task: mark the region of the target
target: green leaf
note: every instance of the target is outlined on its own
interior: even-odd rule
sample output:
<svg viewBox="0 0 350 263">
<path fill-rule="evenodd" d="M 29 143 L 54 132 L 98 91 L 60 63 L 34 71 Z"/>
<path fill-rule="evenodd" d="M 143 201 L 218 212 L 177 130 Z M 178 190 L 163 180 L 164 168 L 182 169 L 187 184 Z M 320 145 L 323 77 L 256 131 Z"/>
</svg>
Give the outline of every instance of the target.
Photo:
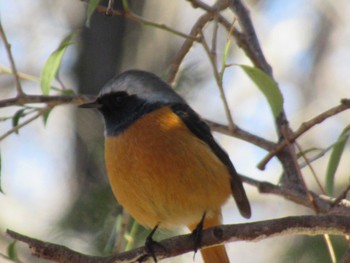
<svg viewBox="0 0 350 263">
<path fill-rule="evenodd" d="M 227 66 L 226 64 L 229 53 L 229 51 L 231 46 L 232 40 L 230 36 L 229 36 L 226 42 L 223 56 L 222 61 L 221 69 L 220 74 L 221 79 L 223 78 L 224 72 Z"/>
<path fill-rule="evenodd" d="M 324 151 L 324 149 L 323 148 L 313 147 L 297 153 L 297 159 L 299 159 L 299 158 L 308 154 L 312 152 L 316 152 L 314 151 L 319 152 Z"/>
<path fill-rule="evenodd" d="M 15 127 L 18 125 L 20 118 L 24 116 L 24 114 L 23 114 L 25 110 L 26 109 L 21 109 L 19 110 L 15 113 L 15 114 L 12 119 L 12 126 Z M 18 130 L 17 129 L 16 134 L 18 134 Z"/>
<path fill-rule="evenodd" d="M 71 89 L 63 89 L 65 90 L 61 90 L 61 94 L 65 96 L 72 96 L 76 95 L 75 91 Z"/>
<path fill-rule="evenodd" d="M 88 2 L 87 15 L 86 26 L 89 27 L 90 27 L 91 17 L 94 12 L 96 8 L 99 4 L 101 0 L 89 0 Z"/>
<path fill-rule="evenodd" d="M 237 66 L 241 67 L 244 71 L 256 85 L 264 95 L 266 98 L 272 111 L 274 117 L 277 118 L 282 111 L 283 109 L 283 98 L 282 94 L 274 80 L 261 70 L 258 68 L 245 65 L 239 65 Z"/>
<path fill-rule="evenodd" d="M 332 152 L 330 156 L 326 173 L 326 193 L 331 196 L 333 195 L 334 187 L 334 180 L 336 171 L 340 162 L 341 156 L 342 156 L 345 145 L 350 135 L 349 130 L 350 130 L 350 126 L 349 124 L 342 132 L 339 136 L 337 142 L 334 144 Z"/>
<path fill-rule="evenodd" d="M 46 126 L 48 121 L 49 116 L 52 111 L 52 109 L 51 109 L 47 111 L 42 115 L 44 126 Z"/>
<path fill-rule="evenodd" d="M 67 37 L 66 36 L 60 44 L 58 48 L 51 54 L 45 64 L 41 74 L 41 87 L 43 95 L 48 95 L 51 89 L 51 84 L 53 80 L 57 75 L 60 67 L 63 56 L 68 46 L 70 46 L 73 42 L 71 41 L 74 34 L 70 33 Z"/>
<path fill-rule="evenodd" d="M 19 260 L 16 248 L 16 241 L 12 241 L 14 242 L 11 242 L 7 248 L 7 254 L 9 258 L 10 259 L 14 261 L 15 262 L 19 262 Z"/>
</svg>

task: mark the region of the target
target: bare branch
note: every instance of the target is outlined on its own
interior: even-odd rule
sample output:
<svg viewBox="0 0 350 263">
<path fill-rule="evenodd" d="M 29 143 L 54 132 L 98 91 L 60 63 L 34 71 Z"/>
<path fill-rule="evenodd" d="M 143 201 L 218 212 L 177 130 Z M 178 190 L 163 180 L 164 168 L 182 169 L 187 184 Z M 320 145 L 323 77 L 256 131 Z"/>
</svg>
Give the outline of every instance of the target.
<svg viewBox="0 0 350 263">
<path fill-rule="evenodd" d="M 325 216 L 306 216 L 288 217 L 249 223 L 217 226 L 207 229 L 202 232 L 202 239 L 201 241 L 202 247 L 206 247 L 219 244 L 244 240 L 252 242 L 258 241 L 276 236 L 297 235 L 318 235 L 322 234 L 343 235 L 350 234 L 350 221 L 347 217 L 331 215 Z M 143 262 L 151 258 L 145 247 L 138 248 L 130 251 L 105 257 L 90 256 L 79 253 L 63 246 L 45 242 L 25 236 L 7 229 L 7 234 L 14 239 L 28 244 L 31 249 L 33 254 L 39 257 L 59 262 L 91 263 L 134 262 Z M 193 251 L 194 243 L 192 235 L 188 234 L 167 239 L 159 242 L 160 246 L 155 247 L 155 255 L 158 260 L 176 256 Z"/>
<path fill-rule="evenodd" d="M 168 76 L 167 81 L 170 85 L 174 85 L 175 80 L 181 64 L 183 60 L 193 45 L 194 41 L 193 39 L 189 38 L 187 38 L 182 45 L 170 66 L 170 68 Z M 206 13 L 197 19 L 190 32 L 191 37 L 196 37 L 206 24 L 213 19 L 213 15 L 209 13 Z"/>
<path fill-rule="evenodd" d="M 2 135 L 0 135 L 0 141 L 4 140 L 7 137 L 12 134 L 16 132 L 18 132 L 18 130 L 22 128 L 38 118 L 43 115 L 51 109 L 52 108 L 48 107 L 40 110 L 38 110 L 37 114 L 36 114 L 30 118 L 14 127 L 6 132 Z"/>
<path fill-rule="evenodd" d="M 3 40 L 5 47 L 10 63 L 14 78 L 16 86 L 17 94 L 19 97 L 23 95 L 24 95 L 19 78 L 19 77 L 16 66 L 11 50 L 11 46 L 8 41 L 4 30 L 1 21 L 0 24 L 0 38 Z"/>
<path fill-rule="evenodd" d="M 221 99 L 223 103 L 224 108 L 226 117 L 228 121 L 229 125 L 228 124 L 229 130 L 233 130 L 235 126 L 231 113 L 223 87 L 223 81 L 221 77 L 217 68 L 217 64 L 215 60 L 215 58 L 211 53 L 210 49 L 206 42 L 205 38 L 202 32 L 200 32 L 202 46 L 203 46 L 206 52 L 212 66 L 212 68 L 215 80 L 219 89 Z"/>
<path fill-rule="evenodd" d="M 12 106 L 21 106 L 25 104 L 40 103 L 46 103 L 51 105 L 49 106 L 53 106 L 63 104 L 73 104 L 78 105 L 88 101 L 93 98 L 89 96 L 80 95 L 74 96 L 56 95 L 45 96 L 47 95 L 25 95 L 22 97 L 17 97 L 1 100 L 0 101 L 0 108 Z"/>
<path fill-rule="evenodd" d="M 343 99 L 342 101 L 341 99 L 341 104 L 330 109 L 318 115 L 312 119 L 301 124 L 297 131 L 293 133 L 293 135 L 288 138 L 289 143 L 290 142 L 294 142 L 297 138 L 316 125 L 321 123 L 328 118 L 333 116 L 337 114 L 350 108 L 350 99 Z M 271 159 L 274 156 L 280 152 L 287 144 L 287 140 L 284 140 L 276 146 L 276 148 L 272 151 L 258 164 L 258 168 L 262 170 L 264 170 L 266 165 Z"/>
<path fill-rule="evenodd" d="M 326 194 L 326 192 L 320 181 L 317 176 L 316 172 L 312 165 L 310 160 L 309 159 L 305 154 L 301 146 L 296 142 L 295 144 L 298 149 L 299 153 L 303 158 L 304 159 L 307 166 L 309 168 L 312 175 L 315 180 L 315 181 L 319 188 L 322 193 L 322 194 Z M 301 166 L 299 164 L 299 166 L 301 170 Z"/>
<path fill-rule="evenodd" d="M 191 1 L 192 6 L 200 8 L 208 12 L 206 13 L 209 14 L 215 14 L 218 21 L 227 31 L 228 32 L 232 31 L 232 36 L 233 36 L 238 46 L 243 49 L 243 50 L 247 56 L 253 63 L 257 68 L 259 64 L 258 60 L 254 54 L 255 54 L 254 50 L 252 50 L 250 44 L 249 46 L 248 40 L 244 34 L 234 27 L 232 27 L 232 23 L 219 13 L 215 13 L 217 12 L 217 10 L 214 5 L 213 7 L 212 7 L 203 2 L 199 0 L 189 0 L 190 3 Z"/>
<path fill-rule="evenodd" d="M 187 39 L 188 38 L 192 39 L 194 41 L 198 41 L 198 39 L 186 34 L 176 30 L 163 24 L 159 24 L 146 19 L 135 14 L 129 10 L 125 11 L 126 12 L 121 12 L 117 10 L 109 10 L 107 11 L 107 7 L 100 5 L 96 7 L 97 12 L 105 14 L 108 12 L 109 15 L 116 16 L 123 16 L 131 20 L 146 26 L 152 26 L 172 33 L 176 35 Z"/>
<path fill-rule="evenodd" d="M 243 182 L 244 182 L 257 188 L 260 193 L 265 193 L 272 194 L 280 196 L 297 204 L 299 204 L 309 208 L 314 209 L 314 205 L 310 203 L 310 200 L 304 189 L 297 188 L 297 186 L 289 187 L 279 186 L 272 184 L 268 182 L 263 182 L 247 177 L 243 175 L 240 175 Z M 338 201 L 336 206 L 334 202 L 337 199 L 323 195 L 319 195 L 309 190 L 309 194 L 311 194 L 315 204 L 319 213 L 341 215 L 345 216 L 349 216 L 350 212 L 350 201 L 343 199 Z"/>
<path fill-rule="evenodd" d="M 230 0 L 230 7 L 236 15 L 238 17 L 238 21 L 242 29 L 242 31 L 246 37 L 246 42 L 249 46 L 249 49 L 253 51 L 253 58 L 254 64 L 270 76 L 273 77 L 272 69 L 266 60 L 261 49 L 260 45 L 251 20 L 249 14 L 249 12 L 240 0 Z"/>
<path fill-rule="evenodd" d="M 226 135 L 235 137 L 236 138 L 246 141 L 264 149 L 268 151 L 274 148 L 276 144 L 270 141 L 256 135 L 249 133 L 249 132 L 242 129 L 236 125 L 235 126 L 233 130 L 230 130 L 228 126 L 221 124 L 208 120 L 206 120 L 207 123 L 213 131 L 219 132 Z"/>
<path fill-rule="evenodd" d="M 337 204 L 338 206 L 338 202 L 339 204 L 344 198 L 345 200 L 348 193 L 350 190 L 350 184 L 348 184 L 348 185 L 342 193 L 335 199 L 333 203 L 335 207 Z"/>
</svg>

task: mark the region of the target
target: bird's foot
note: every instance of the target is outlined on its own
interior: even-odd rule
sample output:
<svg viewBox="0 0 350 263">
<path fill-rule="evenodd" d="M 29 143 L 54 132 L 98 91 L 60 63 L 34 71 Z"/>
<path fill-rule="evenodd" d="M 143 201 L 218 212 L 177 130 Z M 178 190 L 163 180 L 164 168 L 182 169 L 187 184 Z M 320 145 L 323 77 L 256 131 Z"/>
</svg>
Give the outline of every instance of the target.
<svg viewBox="0 0 350 263">
<path fill-rule="evenodd" d="M 163 249 L 164 250 L 166 250 L 165 247 L 158 242 L 153 240 L 153 236 L 156 231 L 158 227 L 158 225 L 156 225 L 147 237 L 145 243 L 145 247 L 148 254 L 148 255 L 152 257 L 155 263 L 157 263 L 157 259 L 155 253 L 155 247 L 157 246 Z"/>
<path fill-rule="evenodd" d="M 194 243 L 194 253 L 195 251 L 194 258 L 196 253 L 199 249 L 200 249 L 202 240 L 202 232 L 204 227 L 204 223 L 206 215 L 206 212 L 204 212 L 200 221 L 194 229 L 191 234 L 192 239 L 193 237 Z"/>
</svg>

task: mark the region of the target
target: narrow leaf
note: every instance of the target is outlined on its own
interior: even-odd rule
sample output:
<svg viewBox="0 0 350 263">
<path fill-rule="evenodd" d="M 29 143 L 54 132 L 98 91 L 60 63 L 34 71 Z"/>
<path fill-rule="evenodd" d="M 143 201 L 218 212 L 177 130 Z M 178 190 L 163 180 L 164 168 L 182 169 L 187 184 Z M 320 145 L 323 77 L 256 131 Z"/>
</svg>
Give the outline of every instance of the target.
<svg viewBox="0 0 350 263">
<path fill-rule="evenodd" d="M 42 115 L 44 126 L 46 126 L 48 121 L 49 116 L 52 111 L 52 109 L 47 111 Z"/>
<path fill-rule="evenodd" d="M 264 95 L 266 98 L 268 102 L 273 114 L 276 119 L 282 111 L 283 109 L 283 98 L 282 94 L 277 85 L 275 81 L 271 78 L 268 75 L 258 68 L 245 65 L 237 65 L 240 66 L 244 71 L 256 85 Z"/>
<path fill-rule="evenodd" d="M 15 127 L 18 125 L 20 118 L 24 116 L 23 114 L 25 110 L 26 109 L 22 109 L 18 110 L 15 114 L 12 119 L 12 126 Z M 16 134 L 18 134 L 18 130 L 17 129 Z"/>
<path fill-rule="evenodd" d="M 340 162 L 341 156 L 342 156 L 345 145 L 348 140 L 350 135 L 349 130 L 350 130 L 350 126 L 349 124 L 342 132 L 338 138 L 337 142 L 334 144 L 333 149 L 330 156 L 326 173 L 326 193 L 331 196 L 333 195 L 334 189 L 334 182 L 335 174 Z"/>
<path fill-rule="evenodd" d="M 87 11 L 87 15 L 86 26 L 89 27 L 90 27 L 91 17 L 94 12 L 96 8 L 99 4 L 101 0 L 89 0 L 88 3 Z"/>
<path fill-rule="evenodd" d="M 48 95 L 51 89 L 51 84 L 53 80 L 57 75 L 58 71 L 60 67 L 63 56 L 68 46 L 72 44 L 71 40 L 73 36 L 73 34 L 69 34 L 68 36 L 64 38 L 57 49 L 51 54 L 46 62 L 41 74 L 41 87 L 43 95 Z"/>
<path fill-rule="evenodd" d="M 16 248 L 15 244 L 16 246 L 16 241 L 12 241 L 14 242 L 11 242 L 7 248 L 7 254 L 9 258 L 15 262 L 18 262 L 19 261 L 17 252 Z"/>
<path fill-rule="evenodd" d="M 229 37 L 226 42 L 223 56 L 221 68 L 221 72 L 220 73 L 222 79 L 224 72 L 224 71 L 227 66 L 226 65 L 227 60 L 229 53 L 230 48 L 232 43 L 232 41 L 231 37 Z"/>
<path fill-rule="evenodd" d="M 61 91 L 61 94 L 65 96 L 72 96 L 76 95 L 75 91 L 71 89 L 65 89 Z"/>
<path fill-rule="evenodd" d="M 297 153 L 297 159 L 299 159 L 299 158 L 308 154 L 312 152 L 316 152 L 314 151 L 319 152 L 324 151 L 324 149 L 323 148 L 313 147 Z"/>
</svg>

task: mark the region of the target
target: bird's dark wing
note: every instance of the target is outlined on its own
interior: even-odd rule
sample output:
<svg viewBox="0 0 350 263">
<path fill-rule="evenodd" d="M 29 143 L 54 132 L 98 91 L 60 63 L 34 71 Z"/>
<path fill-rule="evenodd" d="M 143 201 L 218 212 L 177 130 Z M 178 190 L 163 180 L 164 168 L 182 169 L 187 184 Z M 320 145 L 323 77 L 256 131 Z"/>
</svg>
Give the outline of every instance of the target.
<svg viewBox="0 0 350 263">
<path fill-rule="evenodd" d="M 251 208 L 240 178 L 237 173 L 228 155 L 217 143 L 211 133 L 210 129 L 206 123 L 200 118 L 198 114 L 187 105 L 185 104 L 176 104 L 171 106 L 172 111 L 177 114 L 186 125 L 192 133 L 207 144 L 221 161 L 225 164 L 229 171 L 231 176 L 231 189 L 238 208 L 242 216 L 246 218 L 250 218 L 251 214 Z"/>
</svg>

